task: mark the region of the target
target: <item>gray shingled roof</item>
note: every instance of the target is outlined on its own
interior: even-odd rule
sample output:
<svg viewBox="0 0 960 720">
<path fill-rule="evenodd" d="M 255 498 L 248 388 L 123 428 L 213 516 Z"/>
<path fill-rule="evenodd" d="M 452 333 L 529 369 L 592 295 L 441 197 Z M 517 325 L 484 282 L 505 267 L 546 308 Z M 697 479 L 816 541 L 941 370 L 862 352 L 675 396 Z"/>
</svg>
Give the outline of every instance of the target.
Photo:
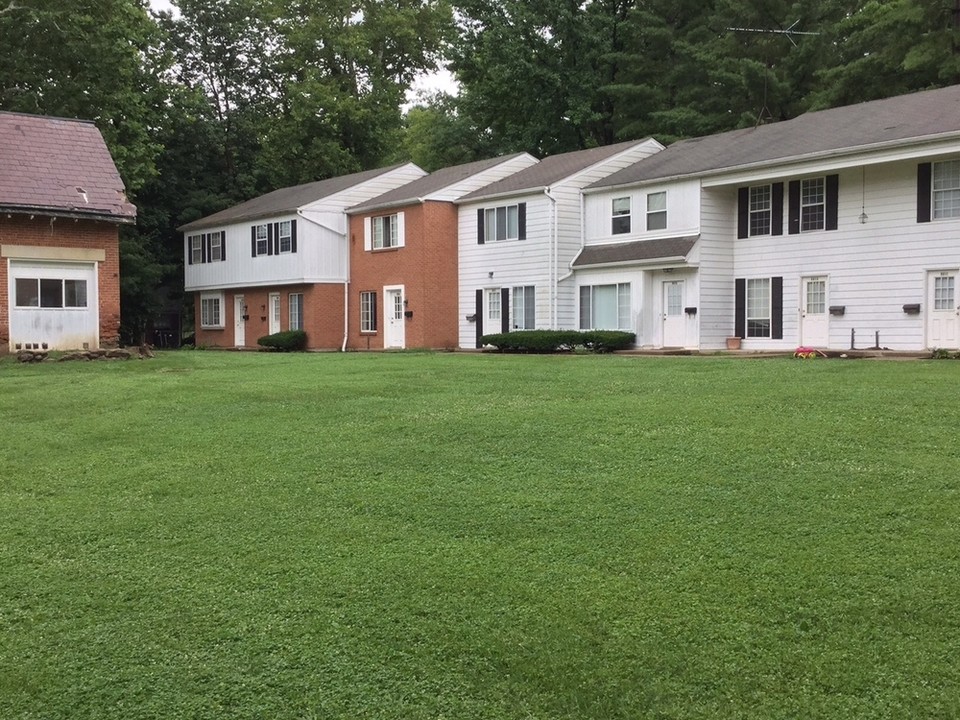
<svg viewBox="0 0 960 720">
<path fill-rule="evenodd" d="M 578 267 L 613 264 L 670 258 L 685 257 L 693 247 L 697 240 L 697 235 L 688 237 L 655 239 L 584 247 L 572 263 L 573 267 Z"/>
<path fill-rule="evenodd" d="M 290 187 L 282 188 L 260 196 L 205 217 L 179 226 L 178 231 L 188 231 L 288 213 L 293 213 L 300 207 L 333 195 L 402 166 L 403 164 L 371 170 Z"/>
<path fill-rule="evenodd" d="M 136 207 L 127 201 L 121 178 L 100 132 L 92 122 L 88 121 L 6 112 L 0 113 L 0 209 L 11 212 L 27 212 L 75 217 L 91 217 L 122 223 L 133 223 L 136 217 Z"/>
<path fill-rule="evenodd" d="M 675 177 L 698 175 L 742 167 L 839 152 L 846 150 L 853 152 L 871 145 L 902 142 L 960 131 L 960 84 L 948 87 L 809 113 L 790 120 L 677 142 L 666 149 L 590 185 L 589 189 L 615 186 Z"/>
<path fill-rule="evenodd" d="M 348 209 L 352 214 L 388 207 L 418 203 L 423 198 L 490 168 L 523 155 L 523 152 L 507 156 L 502 156 L 441 169 L 388 192 L 369 201 Z"/>
<path fill-rule="evenodd" d="M 495 196 L 528 191 L 539 191 L 624 151 L 645 141 L 637 140 L 584 150 L 560 154 L 546 157 L 538 163 L 510 176 L 464 196 L 460 201 L 470 201 Z"/>
</svg>

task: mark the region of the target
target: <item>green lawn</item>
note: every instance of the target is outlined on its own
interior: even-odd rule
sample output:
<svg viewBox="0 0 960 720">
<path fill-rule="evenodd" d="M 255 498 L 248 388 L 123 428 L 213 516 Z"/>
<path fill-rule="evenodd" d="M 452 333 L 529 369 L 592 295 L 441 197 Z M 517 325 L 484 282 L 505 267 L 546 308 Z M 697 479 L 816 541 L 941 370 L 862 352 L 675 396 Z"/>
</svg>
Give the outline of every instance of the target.
<svg viewBox="0 0 960 720">
<path fill-rule="evenodd" d="M 27 366 L 0 360 L 0 718 L 443 718 L 447 719 L 714 718 L 952 718 L 960 716 L 960 363 L 955 362 L 415 354 L 289 355 L 183 352 L 144 361 Z"/>
</svg>

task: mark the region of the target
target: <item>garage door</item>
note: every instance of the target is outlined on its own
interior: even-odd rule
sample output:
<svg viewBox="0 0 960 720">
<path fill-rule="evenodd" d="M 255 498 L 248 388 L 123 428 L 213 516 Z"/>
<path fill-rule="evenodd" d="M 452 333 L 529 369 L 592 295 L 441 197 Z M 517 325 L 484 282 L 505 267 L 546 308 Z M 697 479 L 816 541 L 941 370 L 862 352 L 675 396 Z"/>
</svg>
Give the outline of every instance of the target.
<svg viewBox="0 0 960 720">
<path fill-rule="evenodd" d="M 98 302 L 95 263 L 71 263 L 10 260 L 9 273 L 10 343 L 11 352 L 23 348 L 62 350 L 99 347 Z"/>
</svg>

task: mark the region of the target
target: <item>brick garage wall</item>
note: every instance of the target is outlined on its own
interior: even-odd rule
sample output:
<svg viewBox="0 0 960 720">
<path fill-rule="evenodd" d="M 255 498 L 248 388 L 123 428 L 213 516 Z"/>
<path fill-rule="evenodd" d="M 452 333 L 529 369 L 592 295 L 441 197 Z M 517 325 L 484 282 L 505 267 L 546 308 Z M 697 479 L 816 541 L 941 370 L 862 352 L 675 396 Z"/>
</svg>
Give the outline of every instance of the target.
<svg viewBox="0 0 960 720">
<path fill-rule="evenodd" d="M 118 226 L 113 223 L 89 220 L 79 220 L 22 215 L 1 215 L 0 220 L 0 244 L 104 250 L 106 260 L 98 264 L 99 322 L 100 346 L 113 347 L 119 343 L 120 314 L 120 295 Z M 9 317 L 8 262 L 4 257 L 0 262 L 0 352 L 5 352 L 9 347 Z"/>
<path fill-rule="evenodd" d="M 458 216 L 456 206 L 446 202 L 427 202 L 390 211 L 404 211 L 405 247 L 370 251 L 364 250 L 364 218 L 381 214 L 350 217 L 350 256 L 351 278 L 349 297 L 349 331 L 348 347 L 352 349 L 382 349 L 384 345 L 384 286 L 403 285 L 408 309 L 414 316 L 405 320 L 405 346 L 411 348 L 454 349 L 458 343 Z M 360 333 L 360 293 L 364 291 L 375 291 L 377 295 L 377 333 Z"/>
<path fill-rule="evenodd" d="M 224 329 L 204 329 L 200 327 L 200 292 L 194 293 L 194 309 L 197 346 L 229 348 L 235 347 L 235 296 L 243 295 L 248 317 L 245 323 L 245 348 L 258 348 L 257 339 L 269 333 L 269 294 L 279 293 L 281 306 L 280 329 L 284 331 L 289 329 L 289 295 L 302 292 L 304 299 L 304 329 L 307 334 L 308 349 L 321 350 L 339 350 L 343 340 L 343 284 L 310 284 L 230 289 L 223 291 L 224 305 Z"/>
</svg>

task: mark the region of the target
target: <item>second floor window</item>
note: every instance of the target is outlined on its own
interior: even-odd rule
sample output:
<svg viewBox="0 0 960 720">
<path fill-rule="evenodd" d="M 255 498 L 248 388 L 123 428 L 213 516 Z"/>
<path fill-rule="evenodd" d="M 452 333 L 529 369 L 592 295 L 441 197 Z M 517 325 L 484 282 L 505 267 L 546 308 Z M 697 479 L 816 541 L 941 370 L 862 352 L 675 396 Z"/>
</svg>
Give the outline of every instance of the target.
<svg viewBox="0 0 960 720">
<path fill-rule="evenodd" d="M 225 261 L 225 238 L 223 230 L 188 236 L 188 265 L 200 264 Z"/>
<path fill-rule="evenodd" d="M 767 235 L 771 233 L 772 195 L 770 185 L 749 187 L 749 236 Z"/>
<path fill-rule="evenodd" d="M 825 177 L 802 180 L 800 184 L 800 231 L 822 230 L 825 226 Z"/>
<path fill-rule="evenodd" d="M 611 230 L 612 234 L 626 234 L 631 232 L 631 197 L 622 197 L 612 199 L 612 225 Z"/>
<path fill-rule="evenodd" d="M 371 219 L 372 245 L 373 249 L 379 249 L 397 247 L 399 243 L 399 221 L 398 217 L 395 213 L 394 215 L 375 217 Z"/>
<path fill-rule="evenodd" d="M 647 195 L 647 231 L 667 229 L 667 209 L 666 192 L 656 192 Z"/>
<path fill-rule="evenodd" d="M 255 231 L 256 255 L 264 255 L 268 254 L 269 248 L 269 241 L 268 226 L 265 224 L 255 226 Z"/>
<path fill-rule="evenodd" d="M 933 163 L 932 176 L 932 197 L 933 217 L 936 219 L 960 217 L 960 160 L 953 160 Z"/>
</svg>

